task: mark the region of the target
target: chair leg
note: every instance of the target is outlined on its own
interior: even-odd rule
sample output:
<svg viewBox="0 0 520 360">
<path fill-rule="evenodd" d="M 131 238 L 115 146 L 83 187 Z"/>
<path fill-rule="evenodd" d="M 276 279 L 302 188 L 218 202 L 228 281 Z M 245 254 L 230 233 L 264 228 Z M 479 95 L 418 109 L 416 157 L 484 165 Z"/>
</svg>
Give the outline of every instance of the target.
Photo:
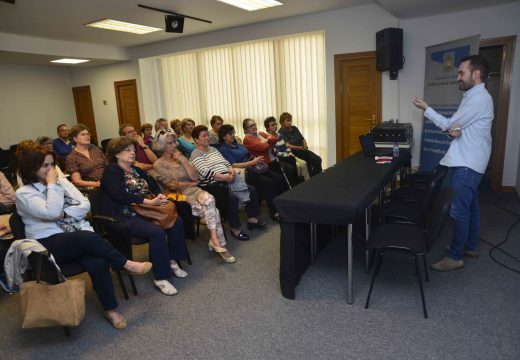
<svg viewBox="0 0 520 360">
<path fill-rule="evenodd" d="M 189 251 L 187 255 L 188 255 L 187 261 L 189 265 L 192 265 L 192 262 L 191 257 Z"/>
<path fill-rule="evenodd" d="M 68 326 L 64 326 L 63 329 L 65 336 L 69 336 L 71 335 L 70 328 Z"/>
<path fill-rule="evenodd" d="M 132 289 L 132 290 L 134 294 L 134 296 L 137 296 L 138 294 L 134 279 L 132 275 L 128 274 L 128 276 Z"/>
<path fill-rule="evenodd" d="M 226 243 L 228 242 L 228 240 L 225 229 L 224 225 L 224 221 L 221 217 L 220 221 L 221 219 L 221 224 L 222 228 Z"/>
<path fill-rule="evenodd" d="M 367 309 L 369 305 L 369 303 L 371 296 L 376 276 L 379 274 L 379 270 L 382 262 L 383 254 L 384 254 L 382 250 L 380 250 L 378 258 L 377 256 L 376 266 L 374 270 L 369 290 L 365 306 L 365 309 Z"/>
<path fill-rule="evenodd" d="M 120 271 L 117 271 L 116 274 L 120 284 L 122 292 L 123 292 L 124 299 L 127 300 L 129 299 L 129 296 L 126 287 L 125 283 L 124 283 L 122 275 Z"/>
<path fill-rule="evenodd" d="M 427 267 L 426 255 L 422 255 L 423 263 L 425 274 L 425 280 L 429 282 L 429 275 Z"/>
<path fill-rule="evenodd" d="M 425 300 L 423 287 L 421 274 L 420 273 L 418 256 L 414 254 L 415 264 L 416 269 L 418 276 L 420 290 L 421 294 L 422 304 L 423 308 L 424 316 L 426 319 L 428 318 Z"/>
</svg>

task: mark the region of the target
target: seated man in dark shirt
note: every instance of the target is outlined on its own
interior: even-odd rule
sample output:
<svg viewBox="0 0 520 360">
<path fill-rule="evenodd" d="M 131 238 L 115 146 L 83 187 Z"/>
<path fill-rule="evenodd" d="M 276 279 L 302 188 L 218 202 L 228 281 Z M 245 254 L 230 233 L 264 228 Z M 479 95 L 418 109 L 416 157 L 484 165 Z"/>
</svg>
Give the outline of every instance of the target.
<svg viewBox="0 0 520 360">
<path fill-rule="evenodd" d="M 279 119 L 281 127 L 279 133 L 285 141 L 288 148 L 290 148 L 293 154 L 297 157 L 306 161 L 310 176 L 313 176 L 323 171 L 321 165 L 322 161 L 321 157 L 309 150 L 305 139 L 297 127 L 292 125 L 292 115 L 286 112 L 281 114 Z"/>
<path fill-rule="evenodd" d="M 73 145 L 69 138 L 69 127 L 65 124 L 60 124 L 57 128 L 58 137 L 52 141 L 52 146 L 53 150 L 63 161 L 65 163 L 67 157 L 73 149 Z"/>
</svg>

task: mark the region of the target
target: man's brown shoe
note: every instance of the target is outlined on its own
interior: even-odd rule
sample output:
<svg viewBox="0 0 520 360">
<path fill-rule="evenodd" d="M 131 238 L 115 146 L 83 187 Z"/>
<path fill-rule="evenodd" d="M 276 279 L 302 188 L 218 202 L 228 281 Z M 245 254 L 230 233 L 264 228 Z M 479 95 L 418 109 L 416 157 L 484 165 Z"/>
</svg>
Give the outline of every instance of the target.
<svg viewBox="0 0 520 360">
<path fill-rule="evenodd" d="M 471 250 L 467 248 L 464 248 L 464 256 L 469 258 L 474 259 L 478 258 L 479 256 L 478 250 Z M 450 245 L 446 245 L 445 248 L 446 252 L 450 250 Z"/>
<path fill-rule="evenodd" d="M 464 263 L 463 260 L 454 260 L 448 257 L 445 257 L 445 258 L 438 262 L 432 265 L 431 266 L 432 269 L 436 271 L 442 271 L 444 272 L 459 269 L 464 267 Z"/>
<path fill-rule="evenodd" d="M 464 251 L 464 256 L 469 258 L 474 259 L 478 258 L 479 256 L 478 250 L 475 250 L 475 251 L 465 248 Z"/>
</svg>

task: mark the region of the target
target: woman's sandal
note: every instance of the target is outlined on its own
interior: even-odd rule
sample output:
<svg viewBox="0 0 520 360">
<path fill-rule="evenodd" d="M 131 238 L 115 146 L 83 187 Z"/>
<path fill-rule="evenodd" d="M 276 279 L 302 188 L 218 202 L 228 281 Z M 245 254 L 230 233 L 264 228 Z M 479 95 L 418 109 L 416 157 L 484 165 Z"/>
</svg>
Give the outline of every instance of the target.
<svg viewBox="0 0 520 360">
<path fill-rule="evenodd" d="M 105 311 L 105 316 L 106 318 L 111 324 L 114 328 L 118 330 L 122 330 L 126 328 L 127 326 L 127 322 L 125 318 L 123 317 L 118 321 L 114 321 Z"/>
<path fill-rule="evenodd" d="M 184 270 L 179 267 L 178 263 L 170 263 L 171 270 L 173 271 L 174 275 L 178 278 L 184 278 L 188 276 L 188 273 Z"/>
<path fill-rule="evenodd" d="M 154 280 L 154 283 L 155 287 L 165 295 L 170 295 L 168 296 L 176 295 L 178 292 L 176 288 L 167 280 Z"/>
<path fill-rule="evenodd" d="M 127 273 L 131 275 L 143 275 L 149 272 L 152 268 L 152 263 L 150 262 L 145 262 L 144 261 L 143 266 L 139 271 L 133 271 L 127 270 Z"/>
<path fill-rule="evenodd" d="M 208 244 L 209 250 L 210 251 L 215 251 L 221 257 L 224 262 L 229 263 L 234 263 L 236 262 L 236 258 L 230 254 L 228 250 L 225 248 L 219 246 L 215 246 L 210 240 Z"/>
</svg>

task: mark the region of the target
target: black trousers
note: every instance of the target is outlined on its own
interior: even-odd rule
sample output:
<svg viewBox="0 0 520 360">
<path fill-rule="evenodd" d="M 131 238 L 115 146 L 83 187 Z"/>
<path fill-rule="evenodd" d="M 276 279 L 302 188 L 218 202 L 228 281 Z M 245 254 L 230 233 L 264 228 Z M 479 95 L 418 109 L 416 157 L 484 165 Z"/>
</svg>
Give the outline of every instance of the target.
<svg viewBox="0 0 520 360">
<path fill-rule="evenodd" d="M 68 263 L 79 262 L 89 274 L 94 288 L 105 310 L 112 310 L 117 308 L 117 302 L 115 297 L 111 273 L 109 267 L 116 271 L 121 270 L 126 262 L 128 260 L 108 242 L 96 233 L 89 231 L 77 231 L 68 233 L 60 233 L 38 240 L 42 245 L 50 251 L 58 264 L 63 263 Z"/>
<path fill-rule="evenodd" d="M 309 172 L 310 177 L 322 172 L 322 161 L 321 157 L 309 150 L 291 149 L 294 155 L 301 159 L 306 161 Z"/>
<path fill-rule="evenodd" d="M 298 171 L 296 163 L 296 160 L 294 156 L 288 156 L 286 157 L 280 157 L 279 160 L 280 173 L 281 173 L 282 177 L 284 172 L 292 188 L 293 187 L 300 183 L 304 182 L 304 178 L 298 175 Z M 274 163 L 278 163 L 273 161 L 270 165 Z"/>
<path fill-rule="evenodd" d="M 220 182 L 215 182 L 204 186 L 202 188 L 207 191 L 215 197 L 217 207 L 222 217 L 228 220 L 229 224 L 232 228 L 240 228 L 241 224 L 239 216 L 239 211 L 238 207 L 239 201 L 235 194 L 228 187 L 226 183 Z M 248 217 L 256 217 L 260 216 L 260 209 L 258 197 L 256 189 L 252 186 L 248 185 L 250 196 L 250 200 L 245 207 L 246 213 Z"/>
<path fill-rule="evenodd" d="M 285 182 L 282 176 L 271 170 L 261 174 L 248 170 L 246 177 L 246 182 L 250 185 L 254 186 L 257 190 L 258 194 L 261 199 L 265 199 L 271 215 L 274 215 L 277 211 L 276 207 L 273 201 L 274 198 L 279 195 L 285 191 Z"/>
</svg>

